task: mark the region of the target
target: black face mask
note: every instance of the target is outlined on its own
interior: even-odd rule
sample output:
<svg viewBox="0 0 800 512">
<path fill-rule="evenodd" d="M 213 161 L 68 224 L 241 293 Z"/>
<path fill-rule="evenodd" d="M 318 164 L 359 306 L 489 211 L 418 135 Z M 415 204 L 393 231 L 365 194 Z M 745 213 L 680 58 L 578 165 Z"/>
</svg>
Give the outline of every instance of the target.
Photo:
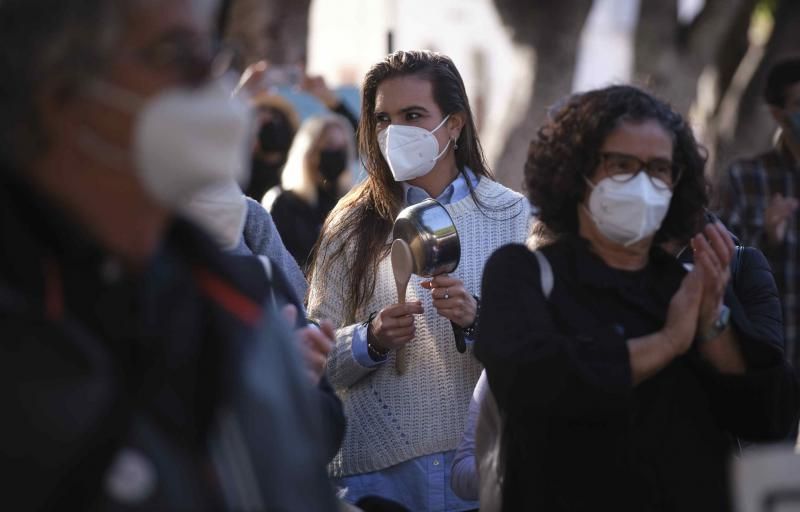
<svg viewBox="0 0 800 512">
<path fill-rule="evenodd" d="M 259 134 L 259 145 L 262 151 L 267 152 L 278 152 L 287 153 L 290 147 L 294 136 L 293 131 L 287 120 L 280 116 L 276 116 L 263 124 L 260 129 Z"/>
<path fill-rule="evenodd" d="M 347 154 L 345 150 L 341 149 L 335 150 L 325 150 L 321 151 L 319 169 L 321 175 L 326 182 L 333 184 L 346 169 L 347 163 Z"/>
</svg>

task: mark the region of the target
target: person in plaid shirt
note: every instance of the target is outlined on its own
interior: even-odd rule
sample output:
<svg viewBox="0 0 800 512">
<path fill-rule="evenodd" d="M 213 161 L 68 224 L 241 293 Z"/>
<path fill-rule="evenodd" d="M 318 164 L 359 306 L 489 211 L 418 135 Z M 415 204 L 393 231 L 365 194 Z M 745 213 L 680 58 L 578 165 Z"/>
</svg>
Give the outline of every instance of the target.
<svg viewBox="0 0 800 512">
<path fill-rule="evenodd" d="M 781 134 L 774 148 L 751 159 L 738 160 L 731 165 L 725 178 L 721 217 L 740 239 L 743 245 L 755 246 L 762 250 L 769 260 L 780 292 L 784 318 L 786 355 L 796 368 L 800 368 L 800 349 L 798 335 L 800 316 L 798 301 L 800 286 L 800 251 L 798 247 L 798 209 L 800 193 L 800 56 L 778 62 L 769 72 L 764 95 L 772 115 L 781 128 Z"/>
</svg>

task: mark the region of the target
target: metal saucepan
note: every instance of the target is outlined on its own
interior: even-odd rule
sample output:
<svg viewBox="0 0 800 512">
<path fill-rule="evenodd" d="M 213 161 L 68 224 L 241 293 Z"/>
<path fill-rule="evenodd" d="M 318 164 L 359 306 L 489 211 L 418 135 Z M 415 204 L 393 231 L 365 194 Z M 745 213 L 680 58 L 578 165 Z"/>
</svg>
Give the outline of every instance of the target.
<svg viewBox="0 0 800 512">
<path fill-rule="evenodd" d="M 403 239 L 409 246 L 413 257 L 413 273 L 423 277 L 432 277 L 439 274 L 453 272 L 459 264 L 461 251 L 459 236 L 454 223 L 446 209 L 437 201 L 433 199 L 427 199 L 419 203 L 407 207 L 400 212 L 393 226 L 393 239 Z"/>
</svg>

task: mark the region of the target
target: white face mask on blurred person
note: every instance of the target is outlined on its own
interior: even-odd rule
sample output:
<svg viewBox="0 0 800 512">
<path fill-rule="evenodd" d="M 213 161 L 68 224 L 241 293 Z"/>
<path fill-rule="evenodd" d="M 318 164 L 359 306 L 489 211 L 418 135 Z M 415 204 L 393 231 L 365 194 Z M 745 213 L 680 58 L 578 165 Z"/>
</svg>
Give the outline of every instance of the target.
<svg viewBox="0 0 800 512">
<path fill-rule="evenodd" d="M 655 234 L 660 227 L 668 211 L 673 192 L 666 185 L 663 189 L 655 187 L 645 172 L 640 172 L 628 181 L 620 181 L 607 177 L 593 185 L 588 179 L 587 182 L 592 189 L 587 209 L 600 232 L 608 239 L 623 245 L 628 246 Z"/>
<path fill-rule="evenodd" d="M 247 214 L 247 201 L 239 185 L 233 179 L 208 187 L 195 194 L 187 203 L 179 208 L 187 217 L 206 229 L 224 250 L 229 250 L 236 248 L 242 236 Z"/>
<path fill-rule="evenodd" d="M 425 175 L 431 171 L 440 157 L 447 151 L 450 141 L 440 153 L 439 144 L 434 134 L 437 130 L 443 126 L 450 116 L 448 114 L 437 127 L 430 131 L 420 127 L 400 125 L 390 125 L 378 133 L 378 141 L 381 152 L 387 162 L 396 182 L 407 181 Z"/>
<path fill-rule="evenodd" d="M 134 137 L 132 155 L 121 155 L 132 161 L 145 188 L 156 200 L 171 208 L 179 207 L 195 194 L 208 186 L 233 180 L 244 184 L 249 177 L 250 154 L 254 133 L 252 112 L 242 97 L 230 95 L 235 85 L 224 77 L 197 88 L 172 88 L 147 99 L 107 82 L 96 82 L 90 89 L 90 95 L 112 107 L 135 115 Z M 88 133 L 84 141 L 87 149 L 108 153 L 115 150 L 96 133 Z"/>
</svg>

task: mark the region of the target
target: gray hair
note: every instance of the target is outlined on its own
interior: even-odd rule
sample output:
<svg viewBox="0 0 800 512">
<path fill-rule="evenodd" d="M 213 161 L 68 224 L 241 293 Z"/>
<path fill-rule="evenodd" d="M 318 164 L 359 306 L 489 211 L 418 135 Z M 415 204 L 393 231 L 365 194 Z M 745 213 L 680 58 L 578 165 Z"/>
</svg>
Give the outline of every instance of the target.
<svg viewBox="0 0 800 512">
<path fill-rule="evenodd" d="M 48 141 L 43 129 L 39 102 L 44 91 L 65 100 L 79 91 L 82 85 L 102 71 L 121 32 L 127 12 L 138 0 L 0 0 L 0 68 L 4 72 L 0 84 L 0 165 L 23 166 L 45 147 Z"/>
</svg>

